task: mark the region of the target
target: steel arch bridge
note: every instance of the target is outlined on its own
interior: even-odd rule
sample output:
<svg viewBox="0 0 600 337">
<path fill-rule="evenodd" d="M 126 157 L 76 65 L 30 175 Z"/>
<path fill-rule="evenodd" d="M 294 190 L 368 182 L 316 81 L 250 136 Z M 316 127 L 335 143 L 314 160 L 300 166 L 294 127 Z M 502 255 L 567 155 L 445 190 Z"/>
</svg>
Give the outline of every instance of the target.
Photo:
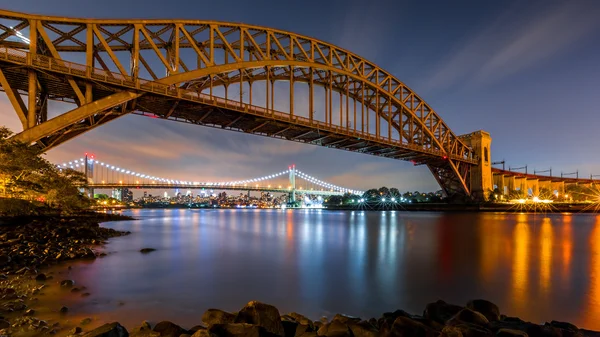
<svg viewBox="0 0 600 337">
<path fill-rule="evenodd" d="M 395 77 L 366 59 L 326 42 L 285 31 L 245 24 L 192 20 L 102 20 L 40 16 L 0 10 L 0 83 L 25 129 L 14 137 L 47 150 L 98 126 L 130 113 L 250 133 L 391 158 L 427 165 L 446 194 L 473 196 L 478 187 L 472 186 L 471 170 L 481 164 L 480 150 L 471 146 L 470 137 L 458 137 L 425 101 Z M 49 120 L 47 110 L 48 100 L 66 101 L 78 105 L 72 110 Z"/>
</svg>

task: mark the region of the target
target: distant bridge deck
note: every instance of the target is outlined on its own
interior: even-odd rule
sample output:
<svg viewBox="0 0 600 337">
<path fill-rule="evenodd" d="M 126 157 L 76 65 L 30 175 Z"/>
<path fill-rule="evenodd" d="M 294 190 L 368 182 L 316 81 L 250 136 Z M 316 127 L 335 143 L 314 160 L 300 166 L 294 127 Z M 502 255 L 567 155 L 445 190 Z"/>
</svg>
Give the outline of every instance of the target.
<svg viewBox="0 0 600 337">
<path fill-rule="evenodd" d="M 495 175 L 501 175 L 511 177 L 520 178 L 524 178 L 530 180 L 535 180 L 553 182 L 563 182 L 569 184 L 600 184 L 600 179 L 590 179 L 567 177 L 561 177 L 541 175 L 531 174 L 500 169 L 496 168 L 492 168 L 492 173 Z"/>
<path fill-rule="evenodd" d="M 273 188 L 266 186 L 260 186 L 220 185 L 208 185 L 186 184 L 168 184 L 164 183 L 148 184 L 120 183 L 95 183 L 87 185 L 89 188 L 98 189 L 117 189 L 121 188 L 136 189 L 178 189 L 201 190 L 206 190 L 221 191 L 226 190 L 249 191 L 263 192 L 282 193 L 290 193 L 292 189 L 277 188 Z M 342 195 L 345 193 L 336 191 L 324 190 L 310 190 L 297 188 L 295 192 L 299 194 L 322 195 L 322 196 L 337 195 Z"/>
</svg>

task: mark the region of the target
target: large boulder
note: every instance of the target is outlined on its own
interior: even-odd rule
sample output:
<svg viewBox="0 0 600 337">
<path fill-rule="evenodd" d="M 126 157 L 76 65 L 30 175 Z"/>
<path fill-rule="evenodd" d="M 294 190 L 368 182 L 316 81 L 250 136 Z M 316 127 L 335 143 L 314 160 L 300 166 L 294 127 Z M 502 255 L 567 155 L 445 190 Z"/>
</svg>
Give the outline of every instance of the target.
<svg viewBox="0 0 600 337">
<path fill-rule="evenodd" d="M 235 319 L 234 323 L 244 323 L 251 324 L 262 327 L 268 332 L 278 336 L 283 336 L 285 335 L 279 312 L 277 308 L 271 305 L 256 301 L 251 301 L 239 311 Z"/>
<path fill-rule="evenodd" d="M 117 322 L 105 324 L 95 329 L 83 334 L 83 337 L 129 337 L 128 331 L 122 326 Z"/>
<path fill-rule="evenodd" d="M 565 330 L 572 331 L 576 332 L 579 331 L 578 327 L 573 324 L 565 322 L 556 321 L 552 320 L 549 325 L 558 328 Z"/>
<path fill-rule="evenodd" d="M 489 326 L 489 321 L 484 315 L 479 312 L 466 308 L 465 308 L 460 311 L 452 318 L 448 322 L 449 325 L 456 325 L 462 323 L 467 323 L 485 327 Z"/>
<path fill-rule="evenodd" d="M 361 321 L 359 322 L 349 322 L 348 327 L 352 333 L 353 337 L 375 337 L 379 336 L 379 332 L 377 328 L 370 323 L 366 321 Z"/>
<path fill-rule="evenodd" d="M 341 314 L 336 314 L 332 320 L 333 321 L 338 321 L 342 323 L 347 324 L 351 322 L 355 322 L 356 323 L 361 321 L 361 319 L 357 317 L 354 317 Z"/>
<path fill-rule="evenodd" d="M 430 328 L 419 322 L 415 321 L 408 317 L 400 316 L 397 317 L 392 326 L 390 333 L 391 336 L 431 337 L 437 337 L 440 333 Z"/>
<path fill-rule="evenodd" d="M 208 326 L 215 324 L 221 324 L 232 323 L 235 321 L 236 315 L 222 310 L 216 309 L 209 309 L 202 315 L 202 322 Z"/>
<path fill-rule="evenodd" d="M 187 333 L 187 330 L 183 329 L 183 328 L 169 321 L 160 321 L 152 330 L 159 333 L 161 337 L 178 337 L 182 334 Z"/>
<path fill-rule="evenodd" d="M 500 311 L 497 305 L 489 301 L 481 299 L 477 299 L 467 302 L 467 308 L 478 312 L 482 314 L 490 321 L 496 321 L 500 320 Z"/>
<path fill-rule="evenodd" d="M 287 315 L 288 316 L 292 317 L 295 321 L 302 325 L 307 325 L 313 328 L 313 321 L 302 315 L 295 312 L 293 312 Z"/>
<path fill-rule="evenodd" d="M 320 327 L 317 333 L 320 336 L 325 336 L 330 337 L 334 336 L 338 337 L 347 336 L 352 336 L 352 333 L 348 326 L 340 321 L 336 320 L 331 320 L 333 322 L 327 323 Z"/>
<path fill-rule="evenodd" d="M 154 331 L 152 330 L 150 325 L 149 323 L 144 321 L 141 326 L 135 328 L 131 331 L 130 336 L 131 337 L 160 337 L 160 332 Z"/>
<path fill-rule="evenodd" d="M 443 324 L 448 320 L 454 316 L 463 309 L 463 307 L 447 303 L 441 300 L 431 303 L 427 304 L 423 314 L 424 317 Z"/>
</svg>

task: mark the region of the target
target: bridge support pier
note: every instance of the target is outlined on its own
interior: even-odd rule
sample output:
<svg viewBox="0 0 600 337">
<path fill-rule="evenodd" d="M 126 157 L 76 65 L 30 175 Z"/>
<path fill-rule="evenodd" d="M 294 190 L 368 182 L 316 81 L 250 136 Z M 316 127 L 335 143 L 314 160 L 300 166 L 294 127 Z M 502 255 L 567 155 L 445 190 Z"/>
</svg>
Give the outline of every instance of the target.
<svg viewBox="0 0 600 337">
<path fill-rule="evenodd" d="M 491 167 L 490 149 L 492 139 L 489 133 L 482 130 L 460 137 L 465 140 L 475 153 L 475 155 L 479 162 L 477 166 L 472 166 L 470 170 L 470 190 L 471 198 L 477 201 L 484 201 L 489 199 L 490 194 L 493 190 L 493 179 Z"/>
<path fill-rule="evenodd" d="M 530 188 L 533 196 L 539 196 L 539 180 L 537 179 L 527 179 L 526 182 L 528 192 Z"/>
<path fill-rule="evenodd" d="M 558 182 L 552 182 L 551 185 L 553 187 L 551 187 L 553 191 L 557 191 L 557 193 L 561 196 L 563 196 L 565 193 L 565 186 L 564 181 L 560 181 Z"/>
<path fill-rule="evenodd" d="M 291 188 L 291 190 L 288 197 L 289 201 L 287 202 L 295 202 L 296 200 L 296 196 L 295 171 L 295 165 L 292 165 L 289 169 L 289 180 Z"/>
</svg>

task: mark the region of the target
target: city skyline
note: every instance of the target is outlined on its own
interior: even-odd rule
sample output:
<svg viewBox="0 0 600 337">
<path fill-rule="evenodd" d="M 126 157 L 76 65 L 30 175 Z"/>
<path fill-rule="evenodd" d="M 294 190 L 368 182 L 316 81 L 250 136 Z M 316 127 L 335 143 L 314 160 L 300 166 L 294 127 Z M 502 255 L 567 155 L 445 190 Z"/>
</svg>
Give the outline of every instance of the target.
<svg viewBox="0 0 600 337">
<path fill-rule="evenodd" d="M 421 21 L 413 17 L 424 9 L 416 5 L 399 6 L 391 1 L 365 6 L 354 2 L 344 17 L 330 2 L 314 15 L 310 26 L 303 23 L 302 14 L 308 14 L 305 8 L 275 5 L 274 12 L 294 12 L 295 16 L 284 19 L 277 15 L 261 16 L 260 5 L 228 5 L 229 11 L 221 4 L 210 4 L 215 7 L 197 16 L 180 2 L 159 11 L 150 7 L 136 8 L 142 2 L 129 2 L 118 12 L 106 11 L 117 3 L 112 1 L 82 7 L 79 3 L 50 7 L 51 2 L 24 1 L 8 5 L 5 9 L 28 12 L 29 8 L 36 8 L 35 14 L 87 17 L 136 18 L 182 18 L 242 22 L 278 28 L 312 36 L 338 45 L 367 58 L 389 71 L 414 90 L 434 108 L 456 134 L 462 134 L 482 129 L 492 133 L 492 160 L 507 160 L 507 168 L 528 165 L 530 169 L 544 170 L 553 166 L 554 175 L 579 170 L 581 176 L 600 173 L 600 159 L 588 156 L 598 146 L 590 139 L 597 125 L 594 109 L 600 101 L 594 94 L 600 86 L 600 66 L 594 61 L 600 57 L 600 48 L 592 43 L 600 37 L 596 20 L 600 7 L 591 1 L 571 2 L 534 2 L 529 4 L 507 1 L 503 5 L 461 2 L 459 6 L 440 5 Z M 331 182 L 359 189 L 387 186 L 407 190 L 435 191 L 439 189 L 426 167 L 413 167 L 410 163 L 267 138 L 129 115 L 92 131 L 49 151 L 47 158 L 54 162 L 70 160 L 86 152 L 92 152 L 107 161 L 118 161 L 158 175 L 169 175 L 175 165 L 182 179 L 195 180 L 197 176 L 223 180 L 250 177 L 295 163 Z M 19 132 L 19 122 L 3 94 L 0 102 L 2 123 Z M 61 103 L 52 103 L 49 112 L 53 116 L 72 107 Z M 457 23 L 442 14 L 455 15 Z M 570 30 L 562 31 L 560 26 L 569 24 Z M 394 23 L 395 14 L 400 16 L 400 23 Z M 439 34 L 449 36 L 445 41 Z"/>
</svg>

